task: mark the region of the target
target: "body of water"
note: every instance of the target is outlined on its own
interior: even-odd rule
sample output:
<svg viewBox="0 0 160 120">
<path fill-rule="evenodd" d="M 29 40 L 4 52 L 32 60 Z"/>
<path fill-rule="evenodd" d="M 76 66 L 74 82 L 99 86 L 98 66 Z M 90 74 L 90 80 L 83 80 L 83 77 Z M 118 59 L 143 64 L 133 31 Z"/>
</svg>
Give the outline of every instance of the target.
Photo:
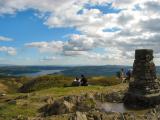
<svg viewBox="0 0 160 120">
<path fill-rule="evenodd" d="M 16 76 L 21 76 L 34 77 L 43 76 L 44 75 L 56 73 L 61 71 L 63 70 L 41 70 L 40 72 L 30 73 L 17 74 Z"/>
<path fill-rule="evenodd" d="M 122 103 L 114 103 L 104 102 L 106 103 L 99 104 L 98 107 L 99 108 L 103 111 L 108 112 L 117 112 L 121 113 L 130 112 L 136 112 L 142 114 L 140 113 L 144 113 L 149 109 L 141 109 L 137 110 L 126 108 L 124 104 Z"/>
<path fill-rule="evenodd" d="M 128 111 L 129 110 L 125 107 L 123 103 L 111 103 L 107 102 L 100 105 L 101 110 L 102 110 L 106 112 L 122 112 L 123 113 Z"/>
</svg>

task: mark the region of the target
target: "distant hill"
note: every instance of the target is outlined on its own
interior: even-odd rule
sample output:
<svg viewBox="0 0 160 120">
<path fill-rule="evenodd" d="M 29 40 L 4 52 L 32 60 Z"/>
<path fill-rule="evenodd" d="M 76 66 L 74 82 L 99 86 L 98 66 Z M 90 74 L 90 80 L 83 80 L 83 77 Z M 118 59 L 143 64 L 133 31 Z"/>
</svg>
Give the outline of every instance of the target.
<svg viewBox="0 0 160 120">
<path fill-rule="evenodd" d="M 59 74 L 62 74 L 66 76 L 81 76 L 79 75 L 83 74 L 87 76 L 111 76 L 116 75 L 117 72 L 120 71 L 121 67 L 122 69 L 123 67 L 126 72 L 128 69 L 132 69 L 132 66 L 125 66 L 111 65 L 108 65 L 104 66 L 88 66 L 74 67 L 70 69 L 65 70 L 60 72 Z M 157 75 L 160 75 L 160 66 L 158 66 L 157 69 Z"/>
<path fill-rule="evenodd" d="M 9 64 L 0 64 L 0 67 L 8 66 L 12 66 Z"/>
<path fill-rule="evenodd" d="M 116 74 L 121 68 L 124 68 L 126 70 L 133 68 L 130 66 L 124 66 L 110 65 L 106 65 L 104 66 L 82 66 L 74 67 L 70 69 L 69 69 L 59 72 L 59 74 L 62 74 L 66 76 L 81 76 L 79 75 L 83 74 L 87 76 L 112 76 Z"/>
<path fill-rule="evenodd" d="M 71 67 L 56 66 L 13 66 L 7 65 L 9 66 L 5 65 L 1 65 L 3 66 L 0 66 L 0 75 L 13 75 L 14 76 L 15 75 L 27 73 L 36 73 L 41 71 L 42 70 L 62 70 L 70 68 Z"/>
<path fill-rule="evenodd" d="M 34 73 L 41 72 L 39 71 L 46 70 L 63 70 L 60 72 L 52 73 L 55 74 L 61 74 L 67 76 L 73 76 L 71 77 L 80 76 L 82 74 L 83 74 L 89 77 L 90 76 L 111 76 L 116 75 L 117 72 L 120 71 L 121 68 L 124 68 L 127 72 L 127 70 L 132 68 L 132 66 L 128 66 L 114 65 L 106 65 L 102 66 L 0 66 L 0 76 L 4 76 L 7 75 L 11 76 L 15 76 L 19 74 Z M 157 75 L 160 75 L 160 66 L 157 66 Z"/>
</svg>

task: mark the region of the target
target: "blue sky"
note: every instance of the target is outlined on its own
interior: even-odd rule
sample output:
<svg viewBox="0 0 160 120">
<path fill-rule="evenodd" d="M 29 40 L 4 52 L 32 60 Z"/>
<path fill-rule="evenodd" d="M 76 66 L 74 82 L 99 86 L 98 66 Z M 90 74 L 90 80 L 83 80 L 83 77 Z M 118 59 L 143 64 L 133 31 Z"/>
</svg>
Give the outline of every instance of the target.
<svg viewBox="0 0 160 120">
<path fill-rule="evenodd" d="M 43 24 L 43 20 L 36 16 L 35 13 L 38 13 L 34 10 L 28 10 L 20 12 L 19 12 L 13 15 L 4 15 L 0 17 L 0 25 L 2 29 L 0 29 L 0 31 L 1 35 L 6 36 L 8 36 L 14 40 L 11 42 L 1 42 L 0 45 L 3 46 L 11 46 L 17 48 L 19 52 L 16 56 L 10 56 L 2 52 L 0 52 L 0 55 L 8 59 L 18 60 L 19 62 L 23 64 L 28 64 L 22 62 L 23 60 L 22 58 L 26 58 L 37 57 L 32 60 L 38 62 L 39 57 L 41 57 L 41 55 L 38 51 L 34 49 L 30 50 L 24 47 L 25 43 L 42 41 L 46 40 L 44 41 L 60 40 L 64 41 L 68 40 L 67 35 L 75 33 L 79 33 L 78 31 L 73 28 L 68 27 L 62 28 L 50 28 L 47 26 Z M 12 64 L 16 64 L 15 62 Z"/>
<path fill-rule="evenodd" d="M 114 64 L 124 64 L 131 65 L 134 58 L 134 50 L 138 48 L 147 48 L 154 49 L 155 53 L 155 58 L 158 62 L 160 56 L 158 43 L 160 44 L 157 39 L 160 35 L 158 26 L 151 26 L 150 23 L 155 24 L 160 22 L 160 18 L 159 17 L 160 13 L 158 10 L 160 7 L 160 2 L 156 0 L 152 1 L 148 0 L 137 1 L 139 0 L 131 1 L 127 1 L 104 0 L 100 1 L 96 0 L 91 1 L 87 0 L 75 2 L 74 0 L 61 0 L 57 1 L 53 0 L 45 0 L 47 1 L 40 0 L 34 1 L 28 0 L 24 1 L 16 0 L 10 1 L 4 0 L 0 0 L 0 62 L 3 64 L 37 65 L 91 65 Z"/>
</svg>

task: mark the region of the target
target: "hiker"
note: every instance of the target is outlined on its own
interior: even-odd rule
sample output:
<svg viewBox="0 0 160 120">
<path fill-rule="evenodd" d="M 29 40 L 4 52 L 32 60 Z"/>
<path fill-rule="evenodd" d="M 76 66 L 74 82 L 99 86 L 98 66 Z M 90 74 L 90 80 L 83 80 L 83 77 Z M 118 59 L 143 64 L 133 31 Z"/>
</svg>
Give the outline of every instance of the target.
<svg viewBox="0 0 160 120">
<path fill-rule="evenodd" d="M 120 71 L 120 79 L 123 84 L 125 81 L 125 75 L 123 67 Z"/>
<path fill-rule="evenodd" d="M 72 86 L 80 86 L 80 80 L 77 76 L 73 82 L 72 81 Z"/>
<path fill-rule="evenodd" d="M 81 79 L 80 83 L 81 81 L 81 86 L 88 86 L 88 82 L 84 75 L 81 75 Z"/>
<path fill-rule="evenodd" d="M 124 81 L 129 82 L 131 80 L 132 74 L 132 69 L 128 69 L 128 71 L 126 73 L 126 80 Z"/>
</svg>

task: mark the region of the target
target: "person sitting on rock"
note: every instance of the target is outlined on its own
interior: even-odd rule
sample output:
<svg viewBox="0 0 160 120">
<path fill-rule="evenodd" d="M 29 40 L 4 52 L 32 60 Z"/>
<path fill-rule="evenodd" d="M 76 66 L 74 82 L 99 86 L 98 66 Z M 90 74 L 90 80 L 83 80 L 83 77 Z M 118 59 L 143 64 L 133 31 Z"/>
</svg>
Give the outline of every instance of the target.
<svg viewBox="0 0 160 120">
<path fill-rule="evenodd" d="M 78 77 L 77 76 L 73 82 L 72 81 L 72 86 L 80 86 L 80 81 Z"/>
<path fill-rule="evenodd" d="M 88 86 L 88 82 L 85 76 L 83 75 L 81 75 L 81 86 Z"/>
</svg>

